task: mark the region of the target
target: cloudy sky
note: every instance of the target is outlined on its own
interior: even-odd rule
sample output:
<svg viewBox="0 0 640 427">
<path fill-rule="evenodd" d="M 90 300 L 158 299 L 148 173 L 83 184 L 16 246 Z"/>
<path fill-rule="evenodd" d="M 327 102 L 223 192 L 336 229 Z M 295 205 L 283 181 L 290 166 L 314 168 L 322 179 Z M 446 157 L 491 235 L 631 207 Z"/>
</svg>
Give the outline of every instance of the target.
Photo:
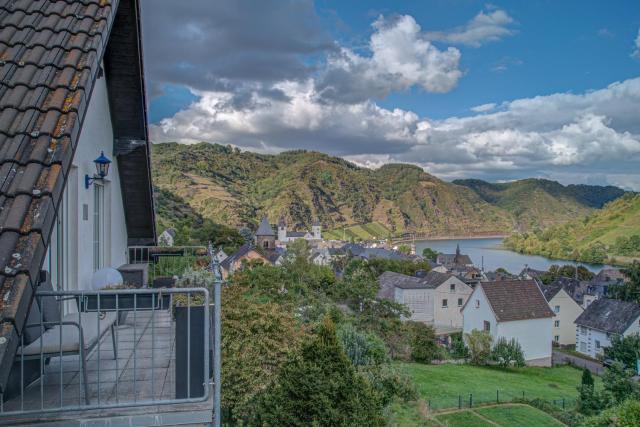
<svg viewBox="0 0 640 427">
<path fill-rule="evenodd" d="M 146 81 L 150 105 L 151 134 L 153 142 L 214 142 L 267 153 L 300 148 L 335 154 L 369 168 L 392 162 L 411 162 L 444 179 L 475 177 L 495 182 L 533 176 L 554 179 L 567 183 L 613 184 L 640 191 L 640 1 L 565 1 L 541 0 L 488 3 L 470 0 L 390 1 L 276 0 L 142 0 Z"/>
</svg>

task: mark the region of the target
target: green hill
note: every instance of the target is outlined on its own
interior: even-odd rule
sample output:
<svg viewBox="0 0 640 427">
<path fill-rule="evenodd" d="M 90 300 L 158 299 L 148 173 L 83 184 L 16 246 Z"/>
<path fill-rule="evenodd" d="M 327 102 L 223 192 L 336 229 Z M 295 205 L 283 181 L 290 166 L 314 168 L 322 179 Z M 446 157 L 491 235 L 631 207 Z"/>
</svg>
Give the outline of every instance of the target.
<svg viewBox="0 0 640 427">
<path fill-rule="evenodd" d="M 504 243 L 510 248 L 525 253 L 540 254 L 557 258 L 574 259 L 586 262 L 593 262 L 598 263 L 607 261 L 611 262 L 613 257 L 619 262 L 626 262 L 640 258 L 640 194 L 634 193 L 629 193 L 605 205 L 603 209 L 594 211 L 586 217 L 548 228 L 542 231 L 518 234 L 509 237 Z"/>
<path fill-rule="evenodd" d="M 520 231 L 530 230 L 536 227 L 544 228 L 556 224 L 587 215 L 594 208 L 600 208 L 605 204 L 623 195 L 624 191 L 616 187 L 608 186 L 604 187 L 584 185 L 574 185 L 564 186 L 554 181 L 539 179 L 526 179 L 505 183 L 490 183 L 480 180 L 469 179 L 453 181 L 457 184 L 465 186 L 471 189 L 485 201 L 506 210 L 512 214 Z"/>
<path fill-rule="evenodd" d="M 191 145 L 169 143 L 152 145 L 153 177 L 158 205 L 162 207 L 158 214 L 160 227 L 170 226 L 177 221 L 176 215 L 197 213 L 201 218 L 236 227 L 255 225 L 263 213 L 267 213 L 272 223 L 283 213 L 292 228 L 308 228 L 315 217 L 319 218 L 325 230 L 334 230 L 336 234 L 350 234 L 347 238 L 361 239 L 418 231 L 430 236 L 454 235 L 509 234 L 515 230 L 526 230 L 558 223 L 589 213 L 594 202 L 583 196 L 572 198 L 570 189 L 552 181 L 526 180 L 508 184 L 492 184 L 476 181 L 445 182 L 425 172 L 420 167 L 404 164 L 390 164 L 374 170 L 359 167 L 342 159 L 315 152 L 299 150 L 270 155 L 241 151 L 233 147 L 203 143 Z M 537 196 L 533 200 L 526 195 L 532 192 Z M 556 191 L 547 188 L 561 188 Z"/>
</svg>

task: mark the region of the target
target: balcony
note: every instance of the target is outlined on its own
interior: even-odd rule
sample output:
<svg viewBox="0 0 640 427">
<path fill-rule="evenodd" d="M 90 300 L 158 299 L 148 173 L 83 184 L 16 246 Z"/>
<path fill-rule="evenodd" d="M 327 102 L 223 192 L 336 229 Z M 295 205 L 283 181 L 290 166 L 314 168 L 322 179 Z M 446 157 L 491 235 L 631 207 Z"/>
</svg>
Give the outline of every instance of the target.
<svg viewBox="0 0 640 427">
<path fill-rule="evenodd" d="M 6 393 L 0 400 L 0 424 L 41 423 L 68 425 L 97 421 L 128 425 L 153 425 L 208 424 L 213 422 L 213 392 L 211 379 L 213 354 L 212 325 L 212 307 L 206 283 L 191 283 L 185 288 L 143 288 L 94 291 L 53 291 L 39 286 L 34 303 L 44 308 L 28 320 L 29 333 L 22 334 Z M 203 267 L 203 256 L 184 255 L 180 255 L 145 256 L 145 260 L 131 257 L 130 263 L 148 263 L 150 284 L 162 278 L 179 276 L 176 271 Z M 155 254 L 152 248 L 146 254 Z"/>
</svg>

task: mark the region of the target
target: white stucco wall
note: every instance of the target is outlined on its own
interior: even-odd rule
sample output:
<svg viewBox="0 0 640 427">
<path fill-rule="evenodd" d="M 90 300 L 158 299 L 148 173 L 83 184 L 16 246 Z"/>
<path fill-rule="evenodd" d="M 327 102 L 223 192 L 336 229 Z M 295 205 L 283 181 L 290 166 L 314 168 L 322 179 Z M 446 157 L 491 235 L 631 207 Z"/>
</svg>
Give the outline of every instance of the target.
<svg viewBox="0 0 640 427">
<path fill-rule="evenodd" d="M 487 300 L 481 285 L 480 285 L 475 288 L 463 310 L 463 333 L 469 333 L 475 329 L 480 331 L 484 330 L 484 321 L 488 321 L 490 325 L 490 333 L 494 339 L 496 338 L 497 324 L 494 314 Z"/>
<path fill-rule="evenodd" d="M 609 347 L 611 344 L 611 334 L 591 328 L 576 326 L 575 332 L 576 342 L 576 350 L 579 352 L 594 358 L 603 352 L 605 347 Z M 634 321 L 623 334 L 625 336 L 632 334 L 636 334 L 640 333 L 640 318 Z"/>
<path fill-rule="evenodd" d="M 516 321 L 503 322 L 499 322 L 497 329 L 497 338 L 504 337 L 508 340 L 515 338 L 521 345 L 524 355 L 526 361 L 546 358 L 550 358 L 552 354 L 552 334 L 553 318 L 544 318 L 540 319 L 532 319 Z"/>
<path fill-rule="evenodd" d="M 395 301 L 406 305 L 412 314 L 409 320 L 431 323 L 433 323 L 434 319 L 433 307 L 434 305 L 432 289 L 403 289 L 395 287 Z"/>
<path fill-rule="evenodd" d="M 552 340 L 558 337 L 557 342 L 561 345 L 576 345 L 576 333 L 574 321 L 583 311 L 582 307 L 562 289 L 549 301 L 549 305 L 556 314 L 553 320 Z M 559 322 L 559 326 L 556 326 L 556 322 Z M 558 312 L 555 311 L 558 307 Z"/>
<path fill-rule="evenodd" d="M 463 311 L 463 333 L 470 333 L 473 329 L 484 331 L 484 321 L 488 321 L 490 325 L 490 333 L 495 343 L 501 337 L 508 339 L 514 338 L 520 343 L 526 360 L 535 360 L 551 357 L 551 346 L 553 318 L 536 319 L 505 322 L 497 322 L 483 290 L 481 285 L 477 285 Z"/>
<path fill-rule="evenodd" d="M 103 222 L 102 265 L 116 267 L 126 263 L 127 235 L 117 162 L 113 154 L 113 134 L 108 101 L 105 76 L 96 81 L 92 96 L 89 104 L 63 197 L 64 215 L 58 219 L 65 226 L 59 225 L 52 235 L 57 235 L 51 243 L 43 268 L 47 269 L 55 276 L 56 270 L 65 271 L 53 282 L 56 287 L 70 290 L 77 289 L 89 289 L 94 268 L 94 194 L 96 186 L 92 184 L 89 189 L 85 189 L 85 174 L 95 175 L 95 160 L 103 150 L 105 155 L 112 160 L 107 178 L 102 182 L 104 191 L 102 212 Z M 65 266 L 56 269 L 55 264 Z"/>
<path fill-rule="evenodd" d="M 463 327 L 463 318 L 461 309 L 464 305 L 473 291 L 473 289 L 456 277 L 449 277 L 444 283 L 434 290 L 435 295 L 434 302 L 434 324 L 452 327 Z M 444 308 L 442 303 L 444 299 L 447 299 L 447 307 Z M 455 290 L 451 290 L 452 283 L 455 287 Z M 458 306 L 458 300 L 461 300 L 461 304 Z"/>
</svg>

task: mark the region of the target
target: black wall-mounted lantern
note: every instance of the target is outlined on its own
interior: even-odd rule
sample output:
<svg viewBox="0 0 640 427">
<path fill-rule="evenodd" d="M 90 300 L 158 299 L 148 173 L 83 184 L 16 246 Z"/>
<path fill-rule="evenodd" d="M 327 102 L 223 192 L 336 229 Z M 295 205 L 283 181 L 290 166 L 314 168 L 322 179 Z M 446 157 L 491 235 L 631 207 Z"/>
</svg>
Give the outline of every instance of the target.
<svg viewBox="0 0 640 427">
<path fill-rule="evenodd" d="M 96 174 L 92 177 L 85 175 L 85 188 L 88 189 L 92 183 L 98 180 L 103 180 L 107 176 L 109 171 L 109 167 L 112 161 L 104 155 L 102 151 L 100 156 L 94 160 L 96 167 Z"/>
</svg>

